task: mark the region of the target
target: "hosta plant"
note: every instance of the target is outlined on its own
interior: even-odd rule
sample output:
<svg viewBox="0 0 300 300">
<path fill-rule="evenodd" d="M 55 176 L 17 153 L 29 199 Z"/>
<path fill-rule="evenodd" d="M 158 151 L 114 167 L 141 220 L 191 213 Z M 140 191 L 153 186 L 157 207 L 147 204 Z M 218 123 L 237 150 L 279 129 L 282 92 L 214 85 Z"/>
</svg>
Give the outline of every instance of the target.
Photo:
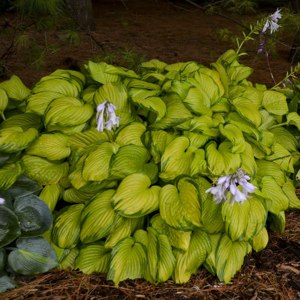
<svg viewBox="0 0 300 300">
<path fill-rule="evenodd" d="M 0 127 L 0 151 L 15 158 L 15 163 L 4 162 L 1 171 L 6 177 L 0 177 L 0 187 L 8 189 L 16 180 L 16 164 L 20 164 L 20 172 L 43 187 L 39 195 L 53 213 L 55 223 L 45 235 L 55 250 L 59 261 L 59 268 L 74 268 L 88 274 L 95 272 L 104 273 L 117 285 L 124 279 L 144 278 L 153 283 L 163 282 L 171 278 L 178 283 L 185 283 L 202 266 L 227 284 L 239 270 L 247 253 L 264 249 L 268 242 L 268 229 L 283 232 L 285 224 L 285 210 L 300 208 L 300 202 L 296 196 L 292 178 L 295 163 L 299 160 L 298 143 L 289 128 L 300 129 L 300 116 L 295 112 L 289 112 L 285 94 L 246 80 L 253 70 L 239 63 L 239 54 L 230 49 L 208 68 L 196 62 L 183 62 L 168 64 L 155 59 L 142 63 L 141 73 L 104 63 L 87 62 L 83 73 L 70 70 L 58 70 L 44 77 L 30 91 L 15 77 L 1 84 L 3 99 L 7 99 L 1 107 L 3 121 Z"/>
</svg>

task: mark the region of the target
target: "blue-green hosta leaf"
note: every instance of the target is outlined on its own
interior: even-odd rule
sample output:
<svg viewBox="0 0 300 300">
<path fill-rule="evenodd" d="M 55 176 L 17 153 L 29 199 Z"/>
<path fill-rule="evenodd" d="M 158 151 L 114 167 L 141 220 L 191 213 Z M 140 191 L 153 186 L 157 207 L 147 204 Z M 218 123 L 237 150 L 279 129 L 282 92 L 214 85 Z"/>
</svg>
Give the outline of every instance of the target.
<svg viewBox="0 0 300 300">
<path fill-rule="evenodd" d="M 219 146 L 219 151 L 223 157 L 225 166 L 224 170 L 225 172 L 225 174 L 231 174 L 235 173 L 236 170 L 240 168 L 241 164 L 241 155 L 238 153 L 233 153 L 232 149 L 233 147 L 231 143 L 232 142 L 224 141 Z"/>
<path fill-rule="evenodd" d="M 0 83 L 0 88 L 4 90 L 9 98 L 13 100 L 22 101 L 27 98 L 30 94 L 30 89 L 27 88 L 23 83 L 19 77 L 15 75 L 12 75 L 9 80 L 4 81 Z"/>
<path fill-rule="evenodd" d="M 44 187 L 39 195 L 40 198 L 46 203 L 49 208 L 51 212 L 54 211 L 55 208 L 57 203 L 61 197 L 63 192 L 63 188 L 58 184 L 52 184 L 44 186 Z"/>
<path fill-rule="evenodd" d="M 142 278 L 145 272 L 147 260 L 147 255 L 145 249 L 143 245 L 137 242 L 133 238 L 129 237 L 119 242 L 113 249 L 111 261 L 108 274 L 107 275 L 107 279 L 113 281 L 117 286 L 122 281 L 126 279 L 133 279 Z"/>
<path fill-rule="evenodd" d="M 169 181 L 174 179 L 180 175 L 189 175 L 190 171 L 190 166 L 192 159 L 192 153 L 187 150 L 189 146 L 189 138 L 182 136 L 181 137 L 177 137 L 167 145 L 163 154 L 161 158 L 161 172 L 159 176 L 163 181 Z"/>
<path fill-rule="evenodd" d="M 14 272 L 24 275 L 34 275 L 47 272 L 58 265 L 57 258 L 55 252 L 52 248 L 48 241 L 40 237 L 36 237 L 34 238 L 19 238 L 16 243 L 16 249 L 10 252 L 8 259 L 8 263 Z"/>
<path fill-rule="evenodd" d="M 8 128 L 0 129 L 0 151 L 2 151 L 6 153 L 13 153 L 18 152 L 24 149 L 35 140 L 38 136 L 38 130 L 34 128 L 30 128 L 24 131 L 21 127 L 10 127 Z"/>
<path fill-rule="evenodd" d="M 287 121 L 288 125 L 292 125 L 296 126 L 299 131 L 300 129 L 300 117 L 298 113 L 296 112 L 291 112 L 287 114 Z"/>
<path fill-rule="evenodd" d="M 75 269 L 78 269 L 85 274 L 100 273 L 108 273 L 109 269 L 109 265 L 111 256 L 111 251 L 105 248 L 102 243 L 92 243 L 94 244 L 83 245 L 80 249 L 79 254 L 76 259 L 75 264 Z"/>
<path fill-rule="evenodd" d="M 218 277 L 220 281 L 224 282 L 225 284 L 229 283 L 236 273 L 239 271 L 243 264 L 244 258 L 251 250 L 251 246 L 247 242 L 243 241 L 238 241 L 234 242 L 224 233 L 216 250 L 216 272 Z"/>
<path fill-rule="evenodd" d="M 259 181 L 265 176 L 272 176 L 275 180 L 279 186 L 283 186 L 286 181 L 286 177 L 285 173 L 281 169 L 279 165 L 273 162 L 264 160 L 257 160 L 257 178 Z"/>
<path fill-rule="evenodd" d="M 55 130 L 57 126 L 67 127 L 80 125 L 84 124 L 93 116 L 94 112 L 93 106 L 87 103 L 83 102 L 77 98 L 73 97 L 62 97 L 54 100 L 50 103 L 45 113 L 45 117 L 44 122 L 47 129 L 49 131 Z"/>
<path fill-rule="evenodd" d="M 265 198 L 266 209 L 276 215 L 283 211 L 287 209 L 289 204 L 289 200 L 282 190 L 280 186 L 272 176 L 264 176 L 262 179 L 261 184 L 261 188 L 263 197 Z"/>
<path fill-rule="evenodd" d="M 77 248 L 73 248 L 71 249 L 70 249 L 68 254 L 61 260 L 59 265 L 58 268 L 58 269 L 63 270 L 70 269 L 74 269 L 75 267 L 75 261 L 79 253 L 79 250 Z"/>
<path fill-rule="evenodd" d="M 77 97 L 80 91 L 78 89 L 77 85 L 74 84 L 69 81 L 64 79 L 54 78 L 49 78 L 51 79 L 39 81 L 34 87 L 32 91 L 34 94 L 42 92 L 53 92 L 61 94 L 65 96 L 66 97 Z"/>
<path fill-rule="evenodd" d="M 193 159 L 190 166 L 191 170 L 190 169 L 190 174 L 191 176 L 195 176 L 204 174 L 208 174 L 207 162 L 206 159 L 205 154 L 205 150 L 203 149 L 199 149 L 195 150 Z"/>
<path fill-rule="evenodd" d="M 262 104 L 265 109 L 270 113 L 276 115 L 284 115 L 288 113 L 288 106 L 286 100 L 286 96 L 282 93 L 275 91 L 268 90 L 264 92 Z"/>
<path fill-rule="evenodd" d="M 194 229 L 196 227 L 201 227 L 201 211 L 199 197 L 199 193 L 196 185 L 191 178 L 187 177 L 182 177 L 178 182 L 176 186 L 170 184 L 166 185 L 161 188 L 159 208 L 162 219 L 169 225 L 177 229 L 190 230 Z"/>
<path fill-rule="evenodd" d="M 277 233 L 283 234 L 285 229 L 285 213 L 286 212 L 282 211 L 277 214 L 270 213 L 268 217 L 268 219 L 269 225 L 271 230 Z"/>
<path fill-rule="evenodd" d="M 97 63 L 90 61 L 89 61 L 87 65 L 85 65 L 86 70 L 87 68 L 88 73 L 94 81 L 96 81 L 102 84 L 106 84 L 108 83 L 115 82 L 119 81 L 119 76 L 116 74 L 111 74 L 106 72 L 106 70 L 109 66 L 107 63 L 103 62 Z"/>
<path fill-rule="evenodd" d="M 61 163 L 55 162 L 51 162 L 46 159 L 40 157 L 29 155 L 23 155 L 22 160 L 24 167 L 24 174 L 31 179 L 42 185 L 57 184 L 62 178 L 68 176 L 69 166 L 68 162 Z"/>
<path fill-rule="evenodd" d="M 224 222 L 222 216 L 222 205 L 216 203 L 216 202 L 213 198 L 212 194 L 206 192 L 210 187 L 211 189 L 211 184 L 203 177 L 198 176 L 195 180 L 197 184 L 200 196 L 201 202 L 201 213 L 202 211 L 201 220 L 205 230 L 209 233 L 215 233 L 223 231 L 224 227 Z"/>
<path fill-rule="evenodd" d="M 267 245 L 269 240 L 268 232 L 266 228 L 264 227 L 253 237 L 252 241 L 250 241 L 252 248 L 257 252 L 258 252 L 266 248 Z"/>
<path fill-rule="evenodd" d="M 142 228 L 144 223 L 144 219 L 143 217 L 137 218 L 126 218 L 119 215 L 117 215 L 116 219 L 114 222 L 113 227 L 110 232 L 110 233 L 105 242 L 105 248 L 113 248 L 117 243 L 125 238 L 130 236 L 135 230 Z"/>
<path fill-rule="evenodd" d="M 191 235 L 192 231 L 187 231 L 176 229 L 170 226 L 161 218 L 160 214 L 157 214 L 151 218 L 151 225 L 158 233 L 163 234 L 167 236 L 171 245 L 172 246 L 178 249 L 185 251 L 188 249 L 191 237 Z"/>
<path fill-rule="evenodd" d="M 60 133 L 54 133 L 52 134 L 41 134 L 26 150 L 26 154 L 34 155 L 46 158 L 50 160 L 60 160 L 66 158 L 70 155 L 71 151 L 70 147 L 68 145 L 68 136 Z"/>
<path fill-rule="evenodd" d="M 217 148 L 217 146 L 216 142 L 211 142 L 209 143 L 208 143 L 205 150 L 206 152 L 206 157 L 209 171 L 215 176 L 221 176 L 223 173 L 225 168 L 225 164 L 223 156 Z"/>
<path fill-rule="evenodd" d="M 139 122 L 132 122 L 125 127 L 120 130 L 117 134 L 115 141 L 118 145 L 122 146 L 127 145 L 131 145 L 131 144 L 139 146 L 144 146 L 144 145 L 141 139 L 142 135 L 144 134 L 146 130 L 146 126 L 143 124 Z"/>
<path fill-rule="evenodd" d="M 112 207 L 111 200 L 116 190 L 105 190 L 105 191 L 96 195 L 84 208 L 81 214 L 81 221 L 80 240 L 84 243 L 89 243 L 94 242 L 108 235 L 113 226 L 116 217 L 116 213 Z"/>
<path fill-rule="evenodd" d="M 0 273 L 0 293 L 2 293 L 8 290 L 13 289 L 17 286 L 17 285 L 13 278 L 9 277 L 6 273 Z"/>
<path fill-rule="evenodd" d="M 23 170 L 23 169 L 22 165 L 20 161 L 17 161 L 19 162 L 7 164 L 0 168 L 0 190 L 6 190 L 10 188 L 17 180 L 20 175 L 22 174 Z"/>
<path fill-rule="evenodd" d="M 206 232 L 199 230 L 197 230 L 192 233 L 191 239 L 188 250 L 184 252 L 179 250 L 173 250 L 176 258 L 176 264 L 174 272 L 174 279 L 176 283 L 184 283 L 188 282 L 192 274 L 195 274 L 200 266 L 202 265 L 211 249 L 210 241 L 208 236 Z"/>
<path fill-rule="evenodd" d="M 220 133 L 232 143 L 232 153 L 240 153 L 244 151 L 245 149 L 245 140 L 242 131 L 236 125 L 232 124 L 226 124 L 224 127 L 223 124 L 220 124 L 219 127 Z"/>
<path fill-rule="evenodd" d="M 83 178 L 88 181 L 103 181 L 109 177 L 110 166 L 110 162 L 113 154 L 117 152 L 119 147 L 116 143 L 104 142 L 98 146 L 95 150 L 88 154 L 87 158 L 85 160 L 83 168 L 82 173 Z"/>
<path fill-rule="evenodd" d="M 5 248 L 0 248 L 0 274 L 5 270 L 6 266 L 7 258 L 7 254 Z"/>
<path fill-rule="evenodd" d="M 14 202 L 14 210 L 19 220 L 19 225 L 22 232 L 22 236 L 36 236 L 40 235 L 49 229 L 52 223 L 52 214 L 50 210 L 46 204 L 37 196 L 33 194 L 28 194 L 26 195 L 17 197 Z"/>
<path fill-rule="evenodd" d="M 277 144 L 278 143 L 286 149 L 291 152 L 297 151 L 297 142 L 296 138 L 292 135 L 290 131 L 283 127 L 278 127 L 270 130 L 274 135 L 274 140 Z"/>
<path fill-rule="evenodd" d="M 0 246 L 1 248 L 9 244 L 13 241 L 19 236 L 20 236 L 21 232 L 19 224 L 19 220 L 16 214 L 9 208 L 3 205 L 0 205 Z"/>
<path fill-rule="evenodd" d="M 146 175 L 141 173 L 134 173 L 129 175 L 122 180 L 115 193 L 111 200 L 115 211 L 116 211 L 121 215 L 127 217 L 140 217 L 148 214 L 158 209 L 159 203 L 159 195 L 161 187 L 154 185 L 150 187 L 151 183 L 150 178 Z"/>
<path fill-rule="evenodd" d="M 288 209 L 300 209 L 300 200 L 296 194 L 296 189 L 291 179 L 287 178 L 287 181 L 283 184 L 282 189 L 282 190 L 289 200 L 289 204 Z"/>
<path fill-rule="evenodd" d="M 248 143 L 246 143 L 244 152 L 240 154 L 241 160 L 241 169 L 247 174 L 251 177 L 255 175 L 257 171 L 257 162 L 254 157 L 254 153 L 252 148 L 250 144 Z"/>
<path fill-rule="evenodd" d="M 261 124 L 262 120 L 261 114 L 260 114 L 259 110 L 254 107 L 253 106 L 252 101 L 246 98 L 240 97 L 239 97 L 232 100 L 232 103 L 235 109 L 240 115 L 243 118 L 251 123 L 257 127 Z"/>
<path fill-rule="evenodd" d="M 141 172 L 143 167 L 150 159 L 150 155 L 148 151 L 144 146 L 132 145 L 125 145 L 120 147 L 117 153 L 113 157 L 110 163 L 110 175 L 115 179 L 122 179 L 131 174 Z"/>
<path fill-rule="evenodd" d="M 80 223 L 81 213 L 84 207 L 84 204 L 75 204 L 66 207 L 63 211 L 62 210 L 56 219 L 55 219 L 52 230 L 52 235 L 51 233 L 52 240 L 58 247 L 63 248 L 72 248 L 76 247 L 77 243 L 79 242 L 80 234 Z"/>
</svg>

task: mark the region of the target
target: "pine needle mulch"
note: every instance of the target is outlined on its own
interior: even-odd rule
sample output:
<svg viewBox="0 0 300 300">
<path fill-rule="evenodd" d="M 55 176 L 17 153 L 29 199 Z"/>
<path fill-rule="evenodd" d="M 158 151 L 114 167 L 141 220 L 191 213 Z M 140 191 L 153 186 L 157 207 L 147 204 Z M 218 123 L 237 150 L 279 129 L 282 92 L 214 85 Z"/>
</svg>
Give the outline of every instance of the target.
<svg viewBox="0 0 300 300">
<path fill-rule="evenodd" d="M 254 252 L 246 257 L 244 265 L 242 269 L 229 284 L 223 285 L 213 276 L 202 268 L 187 284 L 177 285 L 171 280 L 158 285 L 152 285 L 143 280 L 128 280 L 122 283 L 117 287 L 111 282 L 106 281 L 104 276 L 98 274 L 92 275 L 85 275 L 77 271 L 61 271 L 55 270 L 51 272 L 31 278 L 15 277 L 19 287 L 0 295 L 1 300 L 12 300 L 35 299 L 50 300 L 113 299 L 227 299 L 246 299 L 255 300 L 278 299 L 291 300 L 300 299 L 300 211 L 286 213 L 286 228 L 283 235 L 271 233 L 269 243 L 266 249 L 258 253 Z"/>
</svg>

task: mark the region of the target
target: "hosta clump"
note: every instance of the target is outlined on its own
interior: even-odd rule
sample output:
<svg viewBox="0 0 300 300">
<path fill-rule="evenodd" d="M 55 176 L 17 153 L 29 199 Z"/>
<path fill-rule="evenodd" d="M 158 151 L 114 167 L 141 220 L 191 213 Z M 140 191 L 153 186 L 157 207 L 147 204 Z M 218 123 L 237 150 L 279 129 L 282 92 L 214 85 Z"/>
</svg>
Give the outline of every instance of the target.
<svg viewBox="0 0 300 300">
<path fill-rule="evenodd" d="M 297 113 L 289 111 L 284 94 L 246 80 L 253 70 L 238 62 L 238 55 L 230 49 L 208 68 L 195 62 L 167 64 L 155 59 L 144 63 L 140 73 L 103 63 L 87 62 L 84 75 L 75 71 L 59 70 L 41 79 L 21 103 L 14 103 L 15 109 L 5 108 L 2 114 L 7 117 L 0 127 L 6 130 L 16 126 L 15 118 L 22 118 L 21 129 L 37 128 L 38 136 L 31 134 L 23 143 L 15 144 L 7 138 L 0 149 L 8 156 L 15 152 L 15 163 L 5 162 L 3 168 L 20 168 L 19 172 L 38 182 L 43 188 L 39 195 L 53 212 L 54 224 L 46 235 L 57 254 L 61 268 L 75 268 L 87 273 L 102 272 L 116 284 L 125 279 L 144 278 L 153 283 L 163 282 L 171 278 L 178 283 L 186 283 L 201 265 L 227 284 L 242 265 L 245 255 L 253 250 L 260 251 L 268 245 L 268 228 L 282 232 L 285 224 L 284 214 L 287 209 L 300 209 L 300 202 L 296 196 L 292 178 L 295 163 L 299 160 L 297 141 L 289 130 L 300 128 L 300 118 Z M 0 184 L 6 186 L 15 181 L 12 170 Z M 30 116 L 34 116 L 42 123 L 34 122 Z"/>
<path fill-rule="evenodd" d="M 40 236 L 49 229 L 52 223 L 52 214 L 48 207 L 35 193 L 39 191 L 40 187 L 34 182 L 23 176 L 22 176 L 6 191 L 0 190 L 0 286 L 0 293 L 16 286 L 13 279 L 10 275 L 15 273 L 25 275 L 34 275 L 43 273 L 57 266 L 57 259 L 56 254 L 47 240 Z"/>
</svg>

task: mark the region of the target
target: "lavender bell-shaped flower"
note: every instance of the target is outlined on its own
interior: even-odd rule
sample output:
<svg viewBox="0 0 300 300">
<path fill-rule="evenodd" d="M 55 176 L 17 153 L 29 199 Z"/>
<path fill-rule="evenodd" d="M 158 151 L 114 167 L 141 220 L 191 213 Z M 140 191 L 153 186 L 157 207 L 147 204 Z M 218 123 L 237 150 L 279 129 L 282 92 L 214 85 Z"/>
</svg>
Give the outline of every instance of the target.
<svg viewBox="0 0 300 300">
<path fill-rule="evenodd" d="M 119 126 L 119 117 L 117 117 L 115 113 L 116 109 L 116 106 L 115 106 L 107 100 L 106 101 L 98 105 L 97 108 L 96 118 L 97 128 L 98 131 L 102 132 L 105 130 L 103 129 L 111 130 Z"/>
</svg>

